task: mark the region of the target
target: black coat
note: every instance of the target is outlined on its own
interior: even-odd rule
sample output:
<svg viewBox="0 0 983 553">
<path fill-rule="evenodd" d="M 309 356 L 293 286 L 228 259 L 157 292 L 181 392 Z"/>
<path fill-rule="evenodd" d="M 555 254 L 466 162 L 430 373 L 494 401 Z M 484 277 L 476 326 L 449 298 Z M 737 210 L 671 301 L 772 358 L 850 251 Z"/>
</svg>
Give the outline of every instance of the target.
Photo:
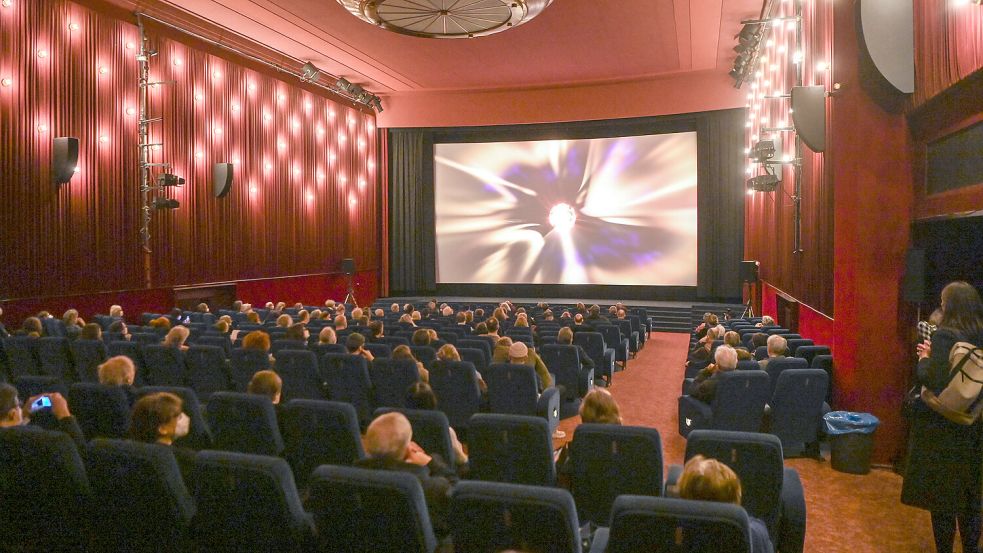
<svg viewBox="0 0 983 553">
<path fill-rule="evenodd" d="M 981 506 L 981 487 L 983 479 L 983 424 L 979 421 L 970 426 L 959 425 L 949 421 L 918 401 L 913 410 L 914 414 L 909 443 L 909 457 L 904 477 L 901 499 L 902 503 L 936 512 L 964 513 L 968 511 L 979 513 Z M 944 388 L 947 381 L 944 376 L 949 370 L 948 355 L 956 341 L 968 341 L 976 345 L 983 345 L 983 336 L 963 336 L 951 329 L 941 328 L 932 336 L 931 356 L 919 361 L 917 374 L 919 383 L 938 393 Z"/>
</svg>

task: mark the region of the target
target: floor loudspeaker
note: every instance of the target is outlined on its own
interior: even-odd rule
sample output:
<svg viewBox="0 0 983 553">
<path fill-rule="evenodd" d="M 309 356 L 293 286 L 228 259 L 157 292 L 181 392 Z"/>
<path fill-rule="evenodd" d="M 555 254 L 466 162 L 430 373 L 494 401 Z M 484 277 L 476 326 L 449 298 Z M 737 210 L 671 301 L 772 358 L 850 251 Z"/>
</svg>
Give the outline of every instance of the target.
<svg viewBox="0 0 983 553">
<path fill-rule="evenodd" d="M 53 139 L 52 152 L 52 173 L 53 181 L 57 184 L 68 183 L 74 174 L 78 163 L 79 147 L 79 139 L 75 137 L 57 137 Z"/>
<path fill-rule="evenodd" d="M 902 286 L 903 297 L 905 301 L 913 303 L 921 303 L 926 301 L 925 295 L 926 291 L 925 264 L 925 252 L 923 249 L 913 248 L 908 250 L 906 257 L 906 266 Z"/>
<path fill-rule="evenodd" d="M 758 273 L 759 263 L 758 261 L 740 261 L 739 275 L 742 282 L 757 282 L 759 279 Z"/>
<path fill-rule="evenodd" d="M 216 163 L 213 167 L 213 192 L 216 198 L 221 198 L 229 194 L 233 182 L 234 166 L 232 163 Z"/>
<path fill-rule="evenodd" d="M 355 263 L 353 258 L 344 258 L 341 263 L 341 270 L 346 274 L 353 274 L 355 271 Z"/>
</svg>

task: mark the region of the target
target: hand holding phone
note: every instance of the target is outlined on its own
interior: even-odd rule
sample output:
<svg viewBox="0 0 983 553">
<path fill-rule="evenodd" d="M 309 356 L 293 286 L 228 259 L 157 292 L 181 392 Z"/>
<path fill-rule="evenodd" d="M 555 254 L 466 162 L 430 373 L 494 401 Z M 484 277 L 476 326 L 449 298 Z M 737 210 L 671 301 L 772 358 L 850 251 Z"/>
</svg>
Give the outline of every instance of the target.
<svg viewBox="0 0 983 553">
<path fill-rule="evenodd" d="M 52 405 L 50 398 L 47 396 L 40 396 L 30 404 L 30 412 L 33 413 L 46 409 L 50 409 Z"/>
</svg>

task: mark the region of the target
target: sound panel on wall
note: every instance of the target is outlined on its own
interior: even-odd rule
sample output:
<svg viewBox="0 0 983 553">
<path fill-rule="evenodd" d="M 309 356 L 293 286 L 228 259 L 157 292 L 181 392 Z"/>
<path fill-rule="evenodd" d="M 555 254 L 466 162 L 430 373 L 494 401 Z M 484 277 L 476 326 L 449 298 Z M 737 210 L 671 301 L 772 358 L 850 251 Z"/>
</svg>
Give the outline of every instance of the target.
<svg viewBox="0 0 983 553">
<path fill-rule="evenodd" d="M 233 180 L 234 168 L 233 163 L 215 163 L 213 167 L 213 192 L 216 198 L 220 198 L 224 197 L 230 193 Z"/>
<path fill-rule="evenodd" d="M 54 184 L 64 184 L 69 182 L 75 173 L 75 169 L 78 163 L 79 149 L 79 139 L 75 137 L 55 137 L 52 143 L 52 176 Z"/>
</svg>

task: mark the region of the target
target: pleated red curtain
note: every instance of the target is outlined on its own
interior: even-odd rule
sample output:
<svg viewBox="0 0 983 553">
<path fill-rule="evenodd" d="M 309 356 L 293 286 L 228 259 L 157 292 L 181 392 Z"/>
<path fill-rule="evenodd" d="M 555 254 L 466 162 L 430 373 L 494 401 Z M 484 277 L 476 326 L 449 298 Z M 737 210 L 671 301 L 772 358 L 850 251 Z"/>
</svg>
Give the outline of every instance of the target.
<svg viewBox="0 0 983 553">
<path fill-rule="evenodd" d="M 155 210 L 151 227 L 150 285 L 154 287 L 280 276 L 337 272 L 341 258 L 356 257 L 358 271 L 378 270 L 380 261 L 380 202 L 375 118 L 372 114 L 245 65 L 230 57 L 192 46 L 178 33 L 149 27 L 150 45 L 159 52 L 150 62 L 154 81 L 174 81 L 151 88 L 150 117 L 163 117 L 151 126 L 151 142 L 163 143 L 150 155 L 153 162 L 172 163 L 169 171 L 186 179 L 186 185 L 167 192 L 182 204 L 178 210 Z M 35 297 L 144 287 L 138 160 L 138 28 L 131 23 L 61 0 L 16 0 L 0 10 L 0 214 L 2 225 L 0 297 Z M 57 189 L 50 179 L 51 138 L 70 135 L 80 138 L 79 170 L 70 184 Z M 219 200 L 212 195 L 212 166 L 223 161 L 235 164 L 232 194 Z"/>
<path fill-rule="evenodd" d="M 919 106 L 939 93 L 983 67 L 983 8 L 969 2 L 957 2 L 950 0 L 914 0 L 915 23 L 916 86 L 914 96 L 914 105 Z"/>
</svg>

